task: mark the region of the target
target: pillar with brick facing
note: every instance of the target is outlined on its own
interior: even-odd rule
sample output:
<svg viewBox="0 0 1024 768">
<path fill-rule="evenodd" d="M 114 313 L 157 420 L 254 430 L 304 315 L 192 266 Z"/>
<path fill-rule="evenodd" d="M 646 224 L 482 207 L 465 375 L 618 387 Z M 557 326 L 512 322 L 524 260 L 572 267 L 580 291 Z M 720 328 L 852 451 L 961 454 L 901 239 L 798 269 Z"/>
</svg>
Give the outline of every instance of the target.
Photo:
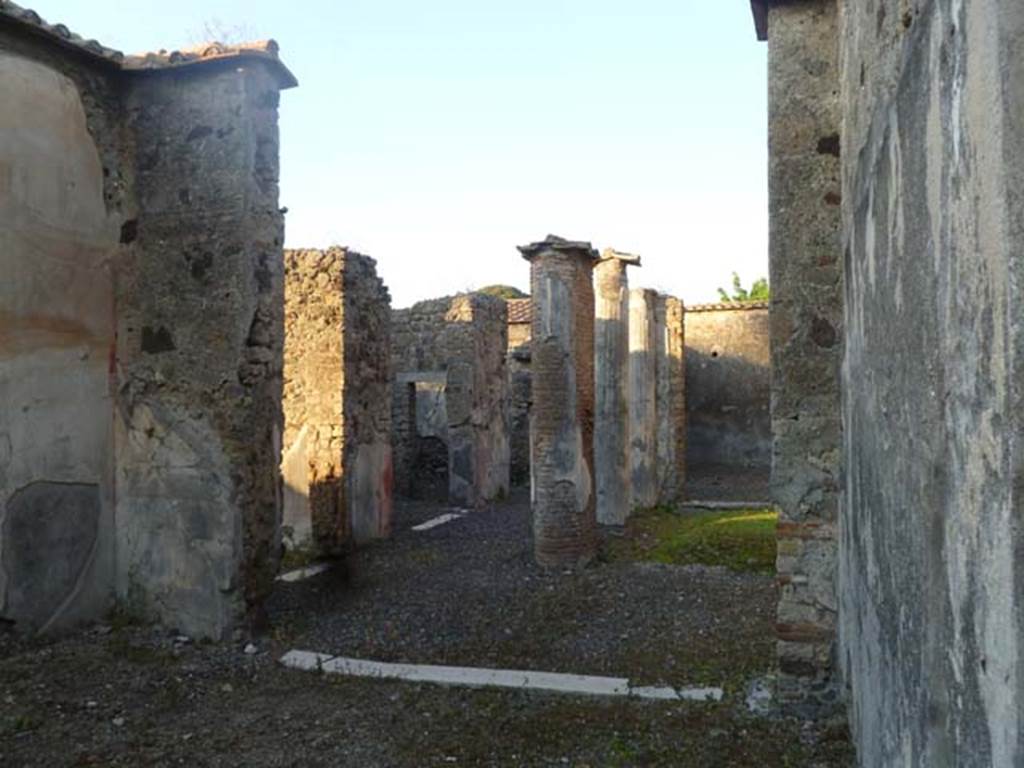
<svg viewBox="0 0 1024 768">
<path fill-rule="evenodd" d="M 640 257 L 606 248 L 594 269 L 595 301 L 595 395 L 596 407 L 594 441 L 597 521 L 603 525 L 620 525 L 624 523 L 631 508 L 628 385 L 629 367 L 629 295 L 627 267 L 640 265 Z"/>
<path fill-rule="evenodd" d="M 842 434 L 840 388 L 842 317 L 842 269 L 840 189 L 840 130 L 838 9 L 835 0 L 754 3 L 768 41 L 769 99 L 770 314 L 772 457 L 771 496 L 779 510 L 777 574 L 781 589 L 777 620 L 780 701 L 788 710 L 811 714 L 830 708 L 836 699 L 837 531 Z"/>
<path fill-rule="evenodd" d="M 658 294 L 655 305 L 656 405 L 657 420 L 656 443 L 656 470 L 657 504 L 672 505 L 682 500 L 685 478 L 686 415 L 685 392 L 684 323 L 684 306 L 677 297 Z"/>
<path fill-rule="evenodd" d="M 594 311 L 593 268 L 598 256 L 589 243 L 569 241 L 550 235 L 545 240 L 518 248 L 531 265 L 533 402 L 530 424 L 533 523 L 535 555 L 541 566 L 580 566 L 592 559 L 596 551 L 596 521 L 593 479 L 594 378 Z"/>
<path fill-rule="evenodd" d="M 656 394 L 655 311 L 656 292 L 650 289 L 634 289 L 629 292 L 629 423 L 631 509 L 653 507 L 657 502 L 656 469 L 656 449 L 657 427 Z"/>
</svg>

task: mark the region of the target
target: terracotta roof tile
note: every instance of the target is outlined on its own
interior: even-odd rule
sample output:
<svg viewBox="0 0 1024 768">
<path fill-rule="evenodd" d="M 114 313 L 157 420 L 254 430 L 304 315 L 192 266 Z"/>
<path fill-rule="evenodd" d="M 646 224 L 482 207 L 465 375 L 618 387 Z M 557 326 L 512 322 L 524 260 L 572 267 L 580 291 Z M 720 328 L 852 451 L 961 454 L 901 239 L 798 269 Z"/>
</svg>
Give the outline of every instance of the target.
<svg viewBox="0 0 1024 768">
<path fill-rule="evenodd" d="M 95 40 L 84 38 L 70 31 L 64 24 L 49 24 L 35 11 L 20 6 L 8 0 L 0 0 L 0 22 L 6 21 L 16 24 L 32 34 L 42 37 L 59 46 L 77 51 L 125 71 L 159 70 L 229 58 L 254 57 L 269 61 L 277 72 L 281 89 L 297 86 L 297 80 L 279 59 L 277 42 L 271 40 L 229 45 L 213 42 L 180 50 L 155 52 L 126 56 L 120 51 L 103 46 Z"/>
<path fill-rule="evenodd" d="M 508 324 L 524 324 L 532 322 L 532 301 L 528 298 L 512 299 L 507 300 L 508 316 Z"/>
</svg>

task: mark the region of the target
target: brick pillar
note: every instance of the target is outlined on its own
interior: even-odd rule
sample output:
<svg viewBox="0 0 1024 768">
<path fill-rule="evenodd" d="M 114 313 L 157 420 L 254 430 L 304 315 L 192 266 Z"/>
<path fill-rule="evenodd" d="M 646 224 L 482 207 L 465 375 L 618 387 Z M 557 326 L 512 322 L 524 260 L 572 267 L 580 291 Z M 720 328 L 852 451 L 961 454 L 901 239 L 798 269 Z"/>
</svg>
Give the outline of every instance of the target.
<svg viewBox="0 0 1024 768">
<path fill-rule="evenodd" d="M 839 127 L 837 7 L 834 0 L 776 4 L 768 14 L 770 254 L 771 413 L 773 442 L 771 494 L 779 509 L 777 574 L 782 589 L 777 618 L 780 700 L 793 711 L 813 714 L 834 701 L 838 487 L 841 443 L 840 394 L 841 281 Z"/>
<path fill-rule="evenodd" d="M 596 517 L 592 478 L 593 458 L 594 364 L 594 319 L 593 266 L 598 256 L 589 243 L 567 241 L 550 235 L 545 241 L 519 247 L 522 254 L 531 263 L 533 402 L 530 427 L 534 542 L 537 561 L 543 566 L 573 566 L 587 563 L 596 553 Z"/>
<path fill-rule="evenodd" d="M 654 312 L 656 292 L 650 289 L 634 289 L 629 292 L 629 416 L 631 492 L 631 507 L 652 507 L 657 503 L 656 472 L 656 369 Z"/>
<path fill-rule="evenodd" d="M 597 521 L 602 524 L 620 525 L 624 523 L 631 509 L 628 388 L 629 361 L 628 306 L 629 297 L 627 267 L 640 264 L 640 257 L 605 249 L 594 270 L 596 316 L 595 323 L 595 388 L 596 410 L 594 442 Z"/>
<path fill-rule="evenodd" d="M 656 479 L 658 503 L 670 505 L 682 500 L 685 480 L 685 450 L 686 416 L 685 393 L 684 320 L 683 304 L 678 298 L 658 294 L 655 305 L 656 391 L 657 432 L 656 437 Z"/>
</svg>

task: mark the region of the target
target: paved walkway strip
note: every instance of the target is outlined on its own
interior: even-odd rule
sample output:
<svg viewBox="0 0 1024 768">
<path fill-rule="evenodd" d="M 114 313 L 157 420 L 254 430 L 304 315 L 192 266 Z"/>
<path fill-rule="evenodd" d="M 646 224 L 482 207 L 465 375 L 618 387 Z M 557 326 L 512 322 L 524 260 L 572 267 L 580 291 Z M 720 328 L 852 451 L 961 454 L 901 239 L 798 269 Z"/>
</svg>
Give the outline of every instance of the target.
<svg viewBox="0 0 1024 768">
<path fill-rule="evenodd" d="M 331 567 L 331 563 L 318 563 L 309 566 L 292 570 L 278 576 L 276 580 L 284 582 L 297 582 L 328 571 Z"/>
<path fill-rule="evenodd" d="M 462 517 L 462 514 L 454 513 L 446 513 L 415 526 L 413 526 L 411 530 L 416 531 L 425 531 L 444 524 Z"/>
<path fill-rule="evenodd" d="M 631 686 L 628 679 L 533 671 L 386 663 L 342 657 L 292 649 L 279 660 L 284 666 L 296 669 L 358 677 L 399 680 L 471 687 L 487 687 L 536 690 L 572 694 L 629 697 L 667 701 L 721 701 L 723 694 L 722 688 L 686 688 Z"/>
</svg>

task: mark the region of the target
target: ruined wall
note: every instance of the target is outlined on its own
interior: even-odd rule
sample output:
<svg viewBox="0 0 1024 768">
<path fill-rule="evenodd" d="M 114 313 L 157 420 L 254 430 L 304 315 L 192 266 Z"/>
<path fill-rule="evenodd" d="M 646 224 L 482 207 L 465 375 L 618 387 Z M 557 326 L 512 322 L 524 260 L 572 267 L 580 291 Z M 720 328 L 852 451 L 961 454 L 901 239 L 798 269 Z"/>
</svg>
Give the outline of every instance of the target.
<svg viewBox="0 0 1024 768">
<path fill-rule="evenodd" d="M 814 713 L 830 708 L 835 700 L 836 550 L 841 430 L 839 396 L 839 368 L 842 326 L 840 256 L 839 119 L 837 13 L 835 0 L 802 0 L 774 5 L 769 12 L 769 150 L 771 337 L 772 498 L 779 508 L 777 572 L 782 591 L 777 618 L 780 698 L 785 706 L 797 712 Z"/>
<path fill-rule="evenodd" d="M 22 629 L 52 629 L 99 614 L 110 606 L 114 577 L 114 444 L 111 424 L 116 383 L 111 380 L 114 339 L 114 263 L 118 246 L 120 199 L 105 198 L 105 176 L 122 172 L 115 160 L 119 136 L 111 129 L 105 141 L 96 137 L 108 130 L 117 110 L 111 84 L 101 71 L 76 66 L 0 29 L 0 244 L 0 614 Z"/>
<path fill-rule="evenodd" d="M 279 88 L 295 85 L 270 43 L 231 50 L 215 44 L 193 51 L 126 57 L 8 2 L 0 5 L 4 116 L 0 118 L 0 255 L 4 279 L 0 288 L 0 395 L 15 407 L 0 409 L 0 540 L 2 614 L 31 629 L 46 629 L 98 616 L 119 597 L 128 610 L 198 636 L 217 637 L 257 614 L 276 567 L 279 496 L 275 472 L 280 444 L 281 215 L 277 205 L 277 100 Z"/>
<path fill-rule="evenodd" d="M 508 431 L 507 312 L 504 300 L 481 294 L 469 294 L 423 302 L 392 313 L 392 346 L 391 365 L 394 378 L 404 381 L 433 381 L 443 373 L 448 424 L 447 443 L 449 458 L 449 498 L 452 503 L 472 507 L 500 497 L 508 492 L 510 455 Z M 415 496 L 416 449 L 409 446 L 413 434 L 407 428 L 395 433 L 396 485 Z M 393 395 L 394 420 L 410 425 L 408 392 Z"/>
<path fill-rule="evenodd" d="M 118 354 L 120 395 L 115 422 L 118 445 L 118 593 L 138 612 L 165 621 L 192 635 L 220 636 L 257 608 L 275 576 L 279 547 L 280 499 L 278 473 L 281 439 L 281 368 L 283 337 L 283 219 L 278 209 L 277 78 L 264 64 L 255 62 L 189 72 L 161 71 L 133 81 L 126 98 L 134 161 L 137 216 L 125 227 L 126 248 L 118 275 Z"/>
<path fill-rule="evenodd" d="M 368 257 L 347 250 L 344 260 L 344 302 L 342 324 L 344 351 L 344 422 L 343 489 L 342 508 L 345 512 L 356 543 L 390 535 L 393 509 L 393 463 L 390 433 L 390 409 L 392 381 L 390 371 L 390 295 L 376 271 L 376 262 Z"/>
<path fill-rule="evenodd" d="M 509 409 L 510 477 L 511 485 L 526 485 L 529 481 L 530 466 L 529 429 L 529 416 L 532 386 L 530 343 L 530 299 L 515 299 L 507 301 L 509 314 L 507 367 L 508 371 L 510 404 Z"/>
<path fill-rule="evenodd" d="M 927 3 L 846 4 L 842 25 L 843 191 L 846 314 L 843 395 L 846 464 L 840 572 L 842 657 L 860 763 L 865 766 L 1008 766 L 1022 763 L 1021 594 L 1021 433 L 1024 336 L 1021 322 L 1024 240 L 1024 90 L 1024 6 L 1015 0 L 936 1 Z"/>
<path fill-rule="evenodd" d="M 283 538 L 288 549 L 315 553 L 336 551 L 348 538 L 347 518 L 340 509 L 344 422 L 343 407 L 344 368 L 342 330 L 344 297 L 341 253 L 334 251 L 285 251 L 285 335 L 283 373 L 283 399 L 284 425 L 281 468 L 283 483 Z"/>
<path fill-rule="evenodd" d="M 742 467 L 769 468 L 771 462 L 770 371 L 769 314 L 767 303 L 700 305 L 686 308 L 686 368 L 688 460 L 691 465 L 720 464 Z"/>
<path fill-rule="evenodd" d="M 284 535 L 289 548 L 330 555 L 344 550 L 350 543 L 387 535 L 391 516 L 390 376 L 390 312 L 388 292 L 377 276 L 373 259 L 339 248 L 286 252 L 285 286 L 284 431 L 282 470 L 284 485 Z"/>
<path fill-rule="evenodd" d="M 678 298 L 660 294 L 655 299 L 656 412 L 657 416 L 656 435 L 656 472 L 657 504 L 671 505 L 681 501 L 684 495 L 686 472 L 686 435 L 687 423 L 685 378 L 686 374 L 684 318 L 684 306 Z"/>
</svg>

